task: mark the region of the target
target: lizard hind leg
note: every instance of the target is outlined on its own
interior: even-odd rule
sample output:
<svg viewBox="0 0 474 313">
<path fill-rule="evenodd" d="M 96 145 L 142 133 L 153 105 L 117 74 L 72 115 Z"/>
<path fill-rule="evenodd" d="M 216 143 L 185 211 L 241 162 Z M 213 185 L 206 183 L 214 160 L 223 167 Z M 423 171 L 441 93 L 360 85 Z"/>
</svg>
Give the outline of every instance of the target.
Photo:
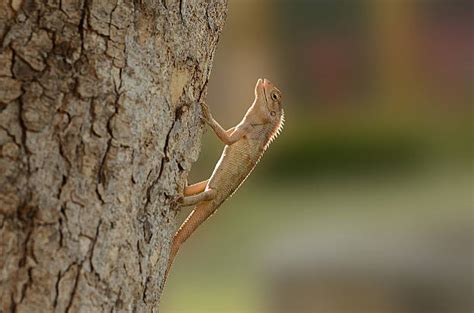
<svg viewBox="0 0 474 313">
<path fill-rule="evenodd" d="M 204 201 L 209 201 L 214 199 L 216 195 L 216 191 L 212 189 L 208 189 L 200 193 L 184 197 L 181 204 L 184 206 L 196 205 L 197 204 Z"/>
<path fill-rule="evenodd" d="M 189 196 L 203 192 L 205 189 L 209 180 L 208 178 L 207 180 L 196 183 L 192 185 L 187 185 L 184 189 L 184 197 Z"/>
</svg>

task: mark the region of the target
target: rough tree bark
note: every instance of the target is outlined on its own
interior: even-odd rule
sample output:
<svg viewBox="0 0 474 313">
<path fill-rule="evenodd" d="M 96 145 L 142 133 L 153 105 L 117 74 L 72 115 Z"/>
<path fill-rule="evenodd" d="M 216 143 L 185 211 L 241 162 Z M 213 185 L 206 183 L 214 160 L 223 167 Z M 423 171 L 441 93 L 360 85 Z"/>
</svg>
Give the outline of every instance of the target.
<svg viewBox="0 0 474 313">
<path fill-rule="evenodd" d="M 215 48 L 226 17 L 227 0 L 42 0 L 1 0 L 0 6 L 0 312 L 156 312 L 172 234 L 175 230 L 173 200 L 182 188 L 191 163 L 197 158 L 201 135 L 200 109 L 196 102 L 205 95 Z"/>
</svg>

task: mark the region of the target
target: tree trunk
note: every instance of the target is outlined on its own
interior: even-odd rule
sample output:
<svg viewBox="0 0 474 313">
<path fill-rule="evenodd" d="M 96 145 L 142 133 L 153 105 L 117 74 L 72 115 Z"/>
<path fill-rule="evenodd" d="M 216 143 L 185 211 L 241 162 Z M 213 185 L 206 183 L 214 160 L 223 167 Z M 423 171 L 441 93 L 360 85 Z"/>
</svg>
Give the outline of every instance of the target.
<svg viewBox="0 0 474 313">
<path fill-rule="evenodd" d="M 175 229 L 173 200 L 182 190 L 187 173 L 198 156 L 202 126 L 198 101 L 204 97 L 216 45 L 225 20 L 227 5 L 225 0 L 160 0 L 2 0 L 0 6 L 0 186 L 0 312 L 157 312 L 172 236 Z"/>
</svg>

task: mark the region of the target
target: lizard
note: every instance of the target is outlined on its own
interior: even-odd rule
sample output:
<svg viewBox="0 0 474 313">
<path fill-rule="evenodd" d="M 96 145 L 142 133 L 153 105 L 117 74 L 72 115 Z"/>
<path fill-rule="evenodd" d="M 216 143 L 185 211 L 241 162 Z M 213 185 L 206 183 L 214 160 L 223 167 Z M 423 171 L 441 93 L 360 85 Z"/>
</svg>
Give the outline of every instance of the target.
<svg viewBox="0 0 474 313">
<path fill-rule="evenodd" d="M 165 275 L 165 281 L 173 261 L 181 246 L 201 224 L 207 220 L 221 205 L 225 201 L 237 190 L 250 174 L 272 141 L 279 135 L 284 123 L 284 111 L 282 107 L 282 93 L 268 79 L 258 79 L 255 88 L 255 99 L 239 124 L 227 130 L 223 129 L 221 125 L 214 119 L 207 105 L 201 102 L 204 123 L 208 124 L 217 136 L 225 145 L 223 152 L 212 174 L 209 179 L 192 185 L 188 185 L 184 188 L 183 195 L 177 200 L 178 206 L 187 206 L 196 205 L 194 209 L 185 220 L 174 235 L 167 268 Z"/>
</svg>

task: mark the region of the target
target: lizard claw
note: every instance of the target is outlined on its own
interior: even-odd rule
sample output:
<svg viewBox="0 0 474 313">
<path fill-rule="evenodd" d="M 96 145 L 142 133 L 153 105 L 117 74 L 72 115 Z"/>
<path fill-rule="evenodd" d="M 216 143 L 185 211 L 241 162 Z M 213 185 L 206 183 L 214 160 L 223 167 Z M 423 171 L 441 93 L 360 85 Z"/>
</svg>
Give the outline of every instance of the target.
<svg viewBox="0 0 474 313">
<path fill-rule="evenodd" d="M 184 201 L 184 197 L 181 195 L 179 195 L 175 197 L 171 200 L 171 205 L 174 207 L 180 207 Z"/>
<path fill-rule="evenodd" d="M 202 111 L 202 118 L 205 122 L 209 123 L 212 119 L 212 117 L 209 108 L 206 103 L 200 102 L 201 107 Z"/>
</svg>

